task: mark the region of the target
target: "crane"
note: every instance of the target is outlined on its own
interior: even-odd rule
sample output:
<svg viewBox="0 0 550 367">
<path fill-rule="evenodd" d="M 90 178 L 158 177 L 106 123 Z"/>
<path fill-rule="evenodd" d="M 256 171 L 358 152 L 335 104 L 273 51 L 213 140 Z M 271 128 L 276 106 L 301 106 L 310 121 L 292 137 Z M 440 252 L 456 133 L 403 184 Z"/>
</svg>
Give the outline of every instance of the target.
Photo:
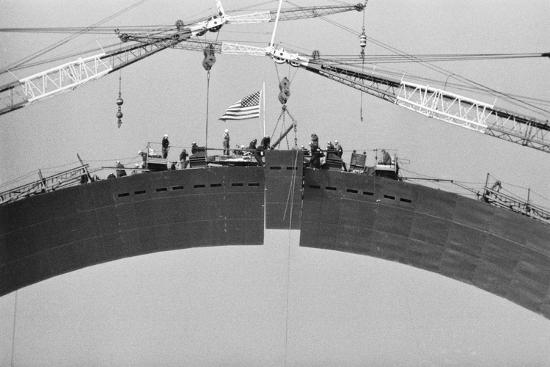
<svg viewBox="0 0 550 367">
<path fill-rule="evenodd" d="M 428 86 L 401 79 L 395 79 L 373 72 L 358 70 L 340 63 L 335 59 L 328 58 L 312 57 L 272 46 L 266 47 L 260 47 L 223 42 L 217 47 L 222 54 L 267 56 L 272 58 L 276 63 L 286 63 L 343 84 L 426 116 L 497 138 L 548 153 L 550 153 L 550 126 L 549 122 L 503 109 L 487 103 L 441 89 Z"/>
<path fill-rule="evenodd" d="M 379 74 L 356 69 L 339 63 L 337 59 L 312 57 L 273 46 L 259 47 L 226 42 L 210 42 L 210 46 L 214 51 L 222 54 L 268 56 L 278 63 L 287 63 L 369 94 L 426 116 L 507 141 L 550 153 L 550 124 L 546 121 L 509 111 L 481 101 L 430 86 L 392 78 Z M 175 26 L 146 33 L 141 32 L 131 33 L 116 31 L 121 42 L 134 42 L 126 46 L 109 49 L 102 53 L 78 59 L 5 85 L 0 87 L 0 115 L 23 107 L 35 101 L 73 89 L 91 80 L 97 79 L 167 48 L 204 51 L 204 42 L 196 38 L 209 31 L 217 33 L 224 24 L 241 24 L 273 22 L 276 11 L 266 11 L 235 15 L 227 15 L 218 0 L 216 15 L 187 25 L 178 20 Z M 345 6 L 331 6 L 301 7 L 281 10 L 278 20 L 292 20 L 324 16 L 347 11 L 363 11 L 365 6 L 360 4 Z"/>
<path fill-rule="evenodd" d="M 114 30 L 121 41 L 129 44 L 124 46 L 116 45 L 100 53 L 74 60 L 4 85 L 0 86 L 0 115 L 22 108 L 32 103 L 73 89 L 85 83 L 102 77 L 132 64 L 167 48 L 175 48 L 184 41 L 189 41 L 187 45 L 180 46 L 179 48 L 194 50 L 204 50 L 204 42 L 200 42 L 197 37 L 201 36 L 209 32 L 218 32 L 224 24 L 244 24 L 273 22 L 276 11 L 264 11 L 233 15 L 226 14 L 220 1 L 217 1 L 217 13 L 205 19 L 186 25 L 179 19 L 174 26 L 145 33 L 141 32 L 130 33 Z M 317 6 L 289 8 L 281 11 L 279 19 L 286 21 L 318 17 L 350 11 L 364 11 L 364 4 L 355 5 Z M 28 28 L 27 30 L 39 32 L 48 32 L 48 28 Z M 73 32 L 79 30 L 70 26 L 66 31 Z M 64 29 L 56 28 L 55 32 L 60 32 Z M 23 29 L 13 29 L 10 31 L 23 31 Z"/>
</svg>

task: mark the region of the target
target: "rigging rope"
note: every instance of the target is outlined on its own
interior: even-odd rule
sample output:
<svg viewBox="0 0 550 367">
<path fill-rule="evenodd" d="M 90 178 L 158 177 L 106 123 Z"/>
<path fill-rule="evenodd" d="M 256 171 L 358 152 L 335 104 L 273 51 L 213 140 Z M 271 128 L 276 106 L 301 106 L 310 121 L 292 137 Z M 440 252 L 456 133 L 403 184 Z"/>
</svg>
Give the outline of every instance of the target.
<svg viewBox="0 0 550 367">
<path fill-rule="evenodd" d="M 206 131 L 205 144 L 205 148 L 208 149 L 208 124 L 209 104 L 209 94 L 210 74 L 210 70 L 208 70 L 207 73 L 207 84 L 206 103 Z M 207 161 L 207 157 L 208 155 L 206 151 L 205 157 L 205 161 Z"/>
<path fill-rule="evenodd" d="M 288 358 L 288 339 L 289 331 L 288 333 L 289 313 L 289 300 L 290 278 L 290 269 L 291 247 L 291 236 L 294 200 L 296 183 L 297 173 L 297 163 L 299 154 L 299 150 L 295 150 L 296 154 L 295 155 L 294 162 L 292 167 L 293 171 L 289 188 L 289 192 L 287 198 L 287 203 L 283 217 L 283 221 L 284 220 L 289 202 L 290 200 L 290 212 L 289 221 L 287 255 L 287 271 L 286 294 L 285 324 L 285 336 L 284 359 L 284 366 L 286 367 Z"/>
<path fill-rule="evenodd" d="M 484 85 L 440 67 L 431 64 L 418 57 L 412 55 L 371 37 L 368 37 L 368 40 L 381 47 L 404 57 L 409 57 L 411 61 L 413 61 L 426 67 L 431 70 L 446 76 L 452 75 L 463 81 L 476 86 L 489 93 L 495 94 L 502 97 L 510 103 L 517 106 L 520 106 L 534 112 L 550 114 L 550 111 L 514 97 L 513 95 L 502 92 Z M 326 17 L 319 17 L 323 20 L 341 29 L 356 35 L 360 35 L 356 31 L 346 26 L 325 18 Z"/>
<path fill-rule="evenodd" d="M 362 32 L 360 36 L 360 43 L 361 51 L 360 55 L 361 61 L 361 72 L 364 73 L 365 63 L 365 53 L 367 37 L 366 38 L 365 28 L 366 6 L 369 0 L 365 0 L 364 8 L 363 11 L 363 15 Z M 362 122 L 364 121 L 363 110 L 363 103 L 364 93 L 362 89 L 360 92 L 360 121 Z M 364 86 L 364 79 L 361 79 L 362 86 Z"/>
<path fill-rule="evenodd" d="M 17 305 L 18 296 L 18 292 L 17 290 L 13 293 L 15 293 L 14 298 L 14 305 L 13 322 L 12 335 L 11 356 L 11 367 L 15 367 L 15 345 L 16 325 Z"/>
</svg>

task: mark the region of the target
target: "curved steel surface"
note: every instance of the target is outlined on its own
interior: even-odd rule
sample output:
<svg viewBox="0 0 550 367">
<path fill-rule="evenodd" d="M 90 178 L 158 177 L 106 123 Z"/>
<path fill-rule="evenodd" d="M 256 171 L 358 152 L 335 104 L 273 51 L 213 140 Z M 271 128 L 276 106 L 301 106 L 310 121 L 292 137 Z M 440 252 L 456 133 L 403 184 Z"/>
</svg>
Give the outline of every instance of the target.
<svg viewBox="0 0 550 367">
<path fill-rule="evenodd" d="M 82 185 L 32 197 L 0 207 L 0 296 L 28 285 L 61 274 L 88 266 L 127 257 L 162 251 L 202 246 L 237 245 L 263 245 L 264 213 L 264 169 L 257 167 L 208 168 L 140 174 Z"/>
<path fill-rule="evenodd" d="M 335 171 L 303 169 L 295 164 L 302 161 L 302 155 L 292 151 L 266 152 L 266 167 L 224 167 L 141 174 L 83 185 L 33 197 L 0 207 L 0 296 L 44 279 L 88 266 L 121 258 L 161 251 L 201 246 L 236 245 L 263 245 L 265 211 L 265 229 L 301 229 L 300 245 L 367 255 L 398 262 L 437 273 L 472 285 L 508 299 L 550 319 L 550 225 L 452 193 L 392 180 Z"/>
<path fill-rule="evenodd" d="M 507 299 L 550 319 L 550 226 L 518 214 L 454 194 L 417 185 L 379 178 L 336 172 L 306 170 L 304 174 L 304 196 L 300 246 L 335 250 L 371 256 L 398 262 L 440 274 L 475 286 Z"/>
</svg>

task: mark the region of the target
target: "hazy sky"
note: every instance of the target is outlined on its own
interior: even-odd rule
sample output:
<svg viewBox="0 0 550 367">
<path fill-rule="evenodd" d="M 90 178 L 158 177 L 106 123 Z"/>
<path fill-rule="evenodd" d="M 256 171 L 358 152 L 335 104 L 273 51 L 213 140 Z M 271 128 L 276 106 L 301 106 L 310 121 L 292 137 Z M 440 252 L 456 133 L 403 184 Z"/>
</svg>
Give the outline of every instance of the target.
<svg viewBox="0 0 550 367">
<path fill-rule="evenodd" d="M 19 291 L 15 341 L 16 365 L 220 365 L 283 365 L 285 345 L 286 275 L 290 263 L 288 338 L 288 366 L 332 365 L 479 366 L 549 365 L 550 361 L 550 321 L 514 304 L 473 287 L 417 269 L 367 257 L 296 247 L 296 239 L 285 232 L 267 231 L 265 247 L 195 249 L 154 254 L 100 265 L 51 279 Z M 393 148 L 403 160 L 405 171 L 475 183 L 484 182 L 487 171 L 503 180 L 505 188 L 523 193 L 530 186 L 541 204 L 550 207 L 550 161 L 547 154 L 457 128 L 365 96 L 364 123 L 360 121 L 360 95 L 355 90 L 286 66 L 275 68 L 268 58 L 220 55 L 211 73 L 209 143 L 221 147 L 224 124 L 216 120 L 229 105 L 266 83 L 268 132 L 272 131 L 279 113 L 277 75 L 292 78 L 289 109 L 298 122 L 298 140 L 305 144 L 313 131 L 324 141 L 338 139 L 346 149 Z M 117 158 L 129 163 L 137 159 L 137 151 L 167 133 L 175 146 L 189 146 L 192 141 L 205 142 L 206 76 L 201 64 L 203 54 L 170 49 L 122 70 L 123 126 L 118 130 L 115 121 L 118 73 L 0 118 L 0 184 L 41 168 L 48 174 L 75 162 L 77 152 L 93 166 L 112 165 Z M 550 1 L 423 1 L 371 0 L 366 9 L 366 35 L 411 53 L 477 53 L 548 52 Z M 88 26 L 133 3 L 129 1 L 1 1 L 0 27 Z M 549 59 L 523 60 L 447 63 L 439 65 L 501 91 L 550 101 Z M 306 53 L 318 48 L 322 54 L 359 54 L 358 37 L 319 19 L 280 24 L 278 42 Z M 215 2 L 149 1 L 105 25 L 173 24 L 176 19 L 191 20 L 213 13 Z M 64 37 L 60 35 L 0 34 L 0 69 Z M 0 366 L 11 365 L 14 293 L 0 298 Z M 218 39 L 268 43 L 273 25 L 225 26 Z M 228 123 L 233 143 L 245 143 L 263 134 L 260 121 Z M 79 38 L 46 58 L 117 42 L 112 35 Z M 407 78 L 411 74 L 445 81 L 446 77 L 412 64 L 377 65 Z M 363 15 L 353 12 L 330 19 L 360 32 Z M 251 6 L 253 1 L 224 1 L 225 11 Z M 41 70 L 45 66 L 13 72 L 19 78 Z M 367 54 L 388 53 L 369 41 Z M 3 75 L 0 84 L 15 80 L 14 75 Z M 276 1 L 260 7 L 276 9 Z M 495 104 L 511 108 L 498 98 Z"/>
</svg>

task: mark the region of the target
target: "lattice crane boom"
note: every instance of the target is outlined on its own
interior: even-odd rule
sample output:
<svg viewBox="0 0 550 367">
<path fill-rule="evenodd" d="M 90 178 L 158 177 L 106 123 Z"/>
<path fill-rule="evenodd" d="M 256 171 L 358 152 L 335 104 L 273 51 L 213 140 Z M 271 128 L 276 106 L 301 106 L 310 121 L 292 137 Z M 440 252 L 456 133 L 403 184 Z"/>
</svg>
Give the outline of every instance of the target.
<svg viewBox="0 0 550 367">
<path fill-rule="evenodd" d="M 179 20 L 174 27 L 143 33 L 126 33 L 116 32 L 123 42 L 136 42 L 120 48 L 81 58 L 32 75 L 0 87 L 0 115 L 22 108 L 33 102 L 72 90 L 89 81 L 97 79 L 168 48 L 175 48 L 184 41 L 191 41 L 180 48 L 195 50 L 204 48 L 204 43 L 192 42 L 194 37 L 200 36 L 208 32 L 217 32 L 224 24 L 241 24 L 270 22 L 274 21 L 274 11 L 268 11 L 234 15 L 226 14 L 220 2 L 217 1 L 217 14 L 191 24 L 185 25 Z M 293 20 L 311 18 L 350 11 L 361 11 L 365 8 L 363 4 L 347 6 L 318 6 L 293 8 L 282 10 L 280 20 Z"/>
<path fill-rule="evenodd" d="M 95 80 L 115 71 L 127 66 L 183 41 L 183 39 L 169 39 L 167 40 L 157 40 L 146 43 L 133 44 L 116 50 L 81 58 L 32 75 L 0 87 L 0 115 L 19 109 L 37 101 L 72 90 L 81 85 L 90 81 Z"/>
<path fill-rule="evenodd" d="M 301 68 L 408 109 L 439 120 L 494 137 L 549 153 L 550 153 L 550 123 L 533 117 L 523 115 L 497 107 L 493 105 L 437 88 L 401 80 L 393 79 L 371 72 L 362 71 L 339 65 L 336 60 L 315 58 L 274 47 L 258 47 L 225 42 L 217 47 L 222 54 L 268 56 L 278 63 L 288 63 L 293 66 Z"/>
<path fill-rule="evenodd" d="M 490 104 L 440 89 L 403 80 L 396 80 L 367 72 L 353 70 L 321 61 L 310 60 L 306 63 L 302 62 L 296 65 L 309 71 L 349 86 L 424 115 L 455 125 L 504 140 L 546 152 L 550 154 L 550 124 L 546 121 L 502 109 Z M 297 62 L 289 62 L 295 66 Z"/>
</svg>

